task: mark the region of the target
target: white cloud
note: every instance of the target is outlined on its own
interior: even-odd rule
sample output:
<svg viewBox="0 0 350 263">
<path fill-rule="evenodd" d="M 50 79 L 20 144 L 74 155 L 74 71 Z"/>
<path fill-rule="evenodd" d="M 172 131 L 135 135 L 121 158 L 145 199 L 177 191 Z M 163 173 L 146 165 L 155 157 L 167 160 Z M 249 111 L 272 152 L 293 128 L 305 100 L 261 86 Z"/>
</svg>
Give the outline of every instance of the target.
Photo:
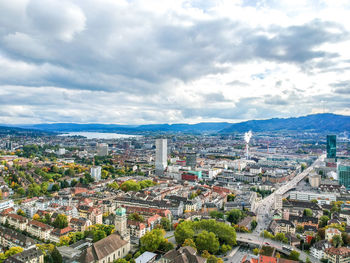
<svg viewBox="0 0 350 263">
<path fill-rule="evenodd" d="M 232 121 L 254 118 L 281 117 L 313 113 L 319 109 L 319 99 L 327 102 L 327 111 L 348 113 L 350 94 L 345 86 L 337 87 L 333 83 L 349 81 L 350 57 L 348 46 L 350 39 L 349 5 L 346 1 L 334 3 L 326 1 L 248 1 L 216 0 L 197 1 L 85 0 L 14 0 L 0 2 L 0 95 L 7 97 L 0 102 L 7 106 L 0 111 L 0 123 L 37 122 L 56 122 L 159 123 L 167 122 Z"/>
</svg>

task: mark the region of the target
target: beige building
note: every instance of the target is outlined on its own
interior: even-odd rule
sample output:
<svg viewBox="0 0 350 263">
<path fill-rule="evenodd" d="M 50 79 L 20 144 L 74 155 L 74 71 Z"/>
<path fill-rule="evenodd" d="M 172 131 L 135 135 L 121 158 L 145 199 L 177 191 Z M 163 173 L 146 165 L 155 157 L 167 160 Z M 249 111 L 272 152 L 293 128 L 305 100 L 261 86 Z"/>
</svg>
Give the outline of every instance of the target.
<svg viewBox="0 0 350 263">
<path fill-rule="evenodd" d="M 296 229 L 294 224 L 291 221 L 283 219 L 275 219 L 277 220 L 272 220 L 269 227 L 269 230 L 275 235 L 278 233 L 283 233 L 288 234 L 286 233 L 295 234 Z"/>
<path fill-rule="evenodd" d="M 22 216 L 15 214 L 8 214 L 6 218 L 6 219 L 10 226 L 11 226 L 22 231 L 26 230 L 26 226 L 28 221 L 28 219 Z"/>
<path fill-rule="evenodd" d="M 321 180 L 321 176 L 317 174 L 313 174 L 315 175 L 310 175 L 309 178 L 309 182 L 311 186 L 311 187 L 316 188 L 318 188 L 320 186 Z"/>
<path fill-rule="evenodd" d="M 130 249 L 130 242 L 124 240 L 117 234 L 113 233 L 107 237 L 95 243 L 90 247 L 85 250 L 80 257 L 79 262 L 84 263 L 106 263 L 113 262 L 118 259 L 125 257 L 129 253 Z"/>
<path fill-rule="evenodd" d="M 35 220 L 31 220 L 27 225 L 27 227 L 26 229 L 28 233 L 40 239 L 45 240 L 49 240 L 50 238 L 50 234 L 53 229 L 54 228 L 50 226 L 41 222 Z"/>
<path fill-rule="evenodd" d="M 325 258 L 329 260 L 329 263 L 346 263 L 350 262 L 350 249 L 345 247 L 336 248 L 332 247 L 330 248 L 326 248 L 324 252 L 325 252 Z"/>
<path fill-rule="evenodd" d="M 28 250 L 25 250 L 22 252 L 9 257 L 5 262 L 9 262 L 13 263 L 15 262 L 28 263 L 44 263 L 44 255 L 41 251 L 41 250 L 36 248 L 32 248 Z"/>
<path fill-rule="evenodd" d="M 335 235 L 341 235 L 341 233 L 338 229 L 334 228 L 329 228 L 325 230 L 325 239 L 329 241 L 331 241 Z"/>
</svg>

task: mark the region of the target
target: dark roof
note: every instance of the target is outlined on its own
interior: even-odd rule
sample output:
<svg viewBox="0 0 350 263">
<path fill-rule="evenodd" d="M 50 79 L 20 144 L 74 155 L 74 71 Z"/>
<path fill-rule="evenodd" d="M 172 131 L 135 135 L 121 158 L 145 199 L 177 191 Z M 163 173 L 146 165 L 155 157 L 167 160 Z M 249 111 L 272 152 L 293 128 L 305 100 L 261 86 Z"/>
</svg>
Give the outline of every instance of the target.
<svg viewBox="0 0 350 263">
<path fill-rule="evenodd" d="M 308 208 L 312 210 L 321 210 L 321 207 L 317 204 L 312 202 L 306 201 L 295 200 L 291 199 L 291 200 L 284 201 L 283 204 L 284 207 L 305 208 L 303 209 Z"/>
<path fill-rule="evenodd" d="M 324 249 L 331 246 L 331 244 L 326 240 L 322 240 L 318 242 L 313 245 L 313 246 L 315 249 L 324 251 Z"/>
<path fill-rule="evenodd" d="M 41 257 L 43 254 L 41 250 L 36 248 L 32 248 L 28 250 L 25 250 L 22 252 L 14 255 L 5 260 L 4 263 L 23 263 L 30 262 L 32 259 Z M 39 260 L 38 261 L 39 263 Z"/>
</svg>

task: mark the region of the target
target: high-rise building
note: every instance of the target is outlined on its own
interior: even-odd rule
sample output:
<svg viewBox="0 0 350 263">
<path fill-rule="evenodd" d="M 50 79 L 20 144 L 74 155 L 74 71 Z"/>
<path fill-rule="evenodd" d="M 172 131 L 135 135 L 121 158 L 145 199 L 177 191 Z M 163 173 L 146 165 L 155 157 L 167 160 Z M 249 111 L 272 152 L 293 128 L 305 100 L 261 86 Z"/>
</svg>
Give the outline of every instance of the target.
<svg viewBox="0 0 350 263">
<path fill-rule="evenodd" d="M 97 145 L 97 155 L 100 156 L 107 156 L 108 154 L 108 144 L 104 143 L 101 143 Z"/>
<path fill-rule="evenodd" d="M 8 150 L 12 151 L 13 149 L 13 142 L 11 141 L 7 141 L 6 144 L 6 146 L 5 146 L 7 150 Z"/>
<path fill-rule="evenodd" d="M 336 158 L 336 135 L 327 135 L 327 158 Z"/>
<path fill-rule="evenodd" d="M 101 180 L 101 166 L 93 166 L 95 167 L 91 167 L 91 177 L 97 182 Z"/>
<path fill-rule="evenodd" d="M 162 175 L 167 166 L 167 139 L 156 139 L 156 152 L 155 165 L 156 175 Z"/>
<path fill-rule="evenodd" d="M 59 148 L 57 152 L 58 155 L 64 155 L 65 153 L 65 148 Z"/>
<path fill-rule="evenodd" d="M 321 182 L 321 175 L 317 174 L 312 174 L 314 175 L 310 175 L 309 178 L 309 182 L 311 186 L 311 187 L 316 188 L 318 188 Z"/>
<path fill-rule="evenodd" d="M 190 169 L 195 169 L 197 164 L 197 154 L 193 152 L 191 153 L 186 153 L 186 166 L 190 166 L 192 168 Z"/>
<path fill-rule="evenodd" d="M 339 184 L 341 185 L 343 185 L 347 188 L 345 189 L 350 189 L 350 162 L 343 162 L 338 165 L 338 174 Z"/>
<path fill-rule="evenodd" d="M 281 210 L 283 208 L 283 204 L 282 195 L 280 194 L 275 194 L 274 197 L 274 209 L 277 210 Z"/>
</svg>

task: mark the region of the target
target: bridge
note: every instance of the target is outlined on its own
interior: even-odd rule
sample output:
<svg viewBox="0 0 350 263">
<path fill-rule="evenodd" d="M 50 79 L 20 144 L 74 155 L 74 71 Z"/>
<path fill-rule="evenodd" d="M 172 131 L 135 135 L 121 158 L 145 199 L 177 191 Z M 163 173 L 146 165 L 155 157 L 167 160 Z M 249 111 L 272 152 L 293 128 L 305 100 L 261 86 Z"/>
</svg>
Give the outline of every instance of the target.
<svg viewBox="0 0 350 263">
<path fill-rule="evenodd" d="M 252 247 L 256 247 L 258 248 L 264 245 L 268 246 L 273 247 L 279 252 L 289 255 L 290 251 L 294 250 L 301 254 L 300 255 L 299 259 L 305 262 L 308 257 L 312 263 L 319 263 L 320 261 L 316 258 L 312 257 L 312 256 L 307 254 L 307 253 L 287 244 L 277 241 L 258 236 L 254 234 L 250 233 L 236 233 L 236 240 L 238 244 L 246 244 Z M 289 249 L 287 250 L 283 249 L 283 247 L 287 247 Z"/>
</svg>

